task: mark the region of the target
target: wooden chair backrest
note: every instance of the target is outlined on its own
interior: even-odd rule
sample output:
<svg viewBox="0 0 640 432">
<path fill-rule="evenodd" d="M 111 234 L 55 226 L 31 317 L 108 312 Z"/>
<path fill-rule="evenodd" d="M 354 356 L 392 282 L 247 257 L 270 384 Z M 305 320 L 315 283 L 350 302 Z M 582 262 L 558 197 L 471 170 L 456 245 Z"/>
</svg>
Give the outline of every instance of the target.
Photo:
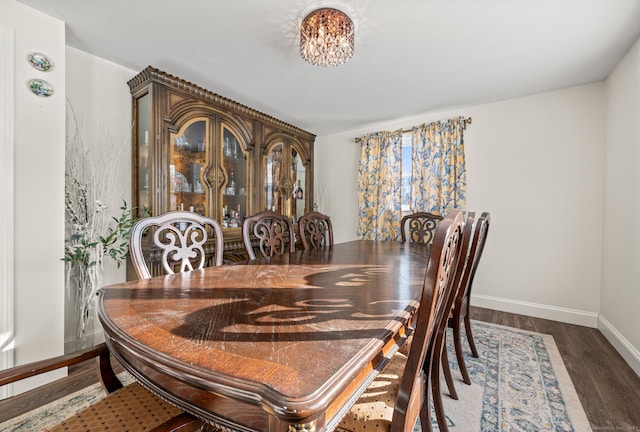
<svg viewBox="0 0 640 432">
<path fill-rule="evenodd" d="M 333 233 L 331 221 L 329 217 L 319 212 L 309 212 L 300 217 L 298 221 L 298 227 L 299 235 L 302 245 L 305 250 L 310 249 L 318 249 L 333 246 Z"/>
<path fill-rule="evenodd" d="M 469 248 L 468 256 L 460 279 L 460 283 L 456 297 L 454 307 L 458 307 L 464 300 L 469 298 L 474 277 L 481 257 L 483 252 L 490 225 L 490 216 L 489 212 L 483 212 L 479 218 L 475 222 L 473 228 L 473 236 Z"/>
<path fill-rule="evenodd" d="M 463 281 L 466 271 L 469 267 L 466 265 L 471 257 L 473 240 L 475 233 L 476 223 L 475 212 L 468 212 L 466 215 L 465 226 L 462 239 L 459 265 L 457 266 L 453 281 L 453 284 L 450 309 L 461 291 L 464 291 L 463 286 Z M 446 324 L 442 326 L 446 329 Z"/>
<path fill-rule="evenodd" d="M 273 211 L 268 210 L 260 212 L 243 220 L 242 227 L 243 240 L 249 259 L 255 259 L 256 255 L 252 243 L 252 234 L 258 241 L 258 248 L 262 256 L 267 257 L 284 254 L 288 252 L 295 252 L 295 240 L 292 221 L 289 217 Z"/>
<path fill-rule="evenodd" d="M 223 261 L 223 252 L 224 242 L 221 227 L 217 221 L 192 212 L 180 211 L 176 211 L 142 219 L 135 223 L 131 231 L 129 247 L 132 262 L 139 278 L 144 279 L 152 277 L 152 273 L 148 263 L 152 261 L 160 261 L 164 271 L 169 274 L 203 268 L 207 265 L 221 265 Z M 159 249 L 161 254 L 148 255 L 153 252 L 145 251 L 145 246 L 151 246 Z M 143 242 L 143 237 L 147 237 L 147 243 Z"/>
<path fill-rule="evenodd" d="M 435 232 L 439 222 L 443 219 L 442 216 L 437 215 L 427 212 L 418 212 L 404 216 L 401 221 L 401 238 L 403 243 L 408 240 L 414 242 L 429 243 L 433 240 Z"/>
<path fill-rule="evenodd" d="M 452 209 L 440 223 L 435 233 L 428 264 L 415 326 L 412 342 L 394 409 L 391 427 L 392 432 L 411 430 L 419 414 L 422 421 L 429 418 L 430 405 L 428 401 L 429 379 L 431 363 L 440 360 L 433 357 L 433 348 L 437 331 L 445 317 L 447 303 L 452 292 L 454 275 L 459 261 L 464 227 L 464 220 L 462 212 Z"/>
</svg>

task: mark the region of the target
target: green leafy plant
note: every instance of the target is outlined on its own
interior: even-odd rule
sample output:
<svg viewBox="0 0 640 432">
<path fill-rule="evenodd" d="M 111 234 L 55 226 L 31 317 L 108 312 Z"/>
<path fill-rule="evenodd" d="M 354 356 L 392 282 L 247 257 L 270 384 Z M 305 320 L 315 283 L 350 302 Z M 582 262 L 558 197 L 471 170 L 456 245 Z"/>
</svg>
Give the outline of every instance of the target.
<svg viewBox="0 0 640 432">
<path fill-rule="evenodd" d="M 107 208 L 98 200 L 91 210 L 86 205 L 87 201 L 85 196 L 75 204 L 72 199 L 72 194 L 67 194 L 66 204 L 68 220 L 72 222 L 70 235 L 65 242 L 65 253 L 63 259 L 70 267 L 79 266 L 88 268 L 102 264 L 103 256 L 108 256 L 116 263 L 118 268 L 124 263 L 128 254 L 128 243 L 131 230 L 133 225 L 137 219 L 133 215 L 133 209 L 129 208 L 125 200 L 122 201 L 119 217 L 111 217 L 106 224 L 102 221 L 96 220 L 105 217 Z M 77 212 L 78 203 L 81 211 Z M 103 227 L 104 233 L 100 229 L 96 227 Z M 74 184 L 78 182 L 73 180 Z"/>
</svg>

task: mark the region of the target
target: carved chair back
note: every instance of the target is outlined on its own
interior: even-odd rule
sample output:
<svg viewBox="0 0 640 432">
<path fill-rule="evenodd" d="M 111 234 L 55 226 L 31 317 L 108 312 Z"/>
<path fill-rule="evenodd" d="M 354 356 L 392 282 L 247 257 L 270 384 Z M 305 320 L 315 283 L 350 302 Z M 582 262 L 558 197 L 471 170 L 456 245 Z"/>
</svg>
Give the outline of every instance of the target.
<svg viewBox="0 0 640 432">
<path fill-rule="evenodd" d="M 490 225 L 490 212 L 483 212 L 475 223 L 474 228 L 473 239 L 469 247 L 466 263 L 463 274 L 461 278 L 454 307 L 460 307 L 462 302 L 467 301 L 467 307 L 472 285 L 479 262 L 483 252 Z"/>
<path fill-rule="evenodd" d="M 304 249 L 317 249 L 333 246 L 333 233 L 331 221 L 329 217 L 319 212 L 308 212 L 298 219 L 298 228 L 300 240 Z"/>
<path fill-rule="evenodd" d="M 140 279 L 150 278 L 152 274 L 151 263 L 160 263 L 164 272 L 169 274 L 200 269 L 208 265 L 221 265 L 223 261 L 223 252 L 224 242 L 221 227 L 217 221 L 192 212 L 174 211 L 157 216 L 149 217 L 139 220 L 132 228 L 129 247 L 132 261 L 137 274 Z"/>
<path fill-rule="evenodd" d="M 408 241 L 424 243 L 431 243 L 434 237 L 435 232 L 439 222 L 443 219 L 442 216 L 437 215 L 427 212 L 417 212 L 415 213 L 404 216 L 401 221 L 401 236 L 402 242 Z"/>
<path fill-rule="evenodd" d="M 490 216 L 488 212 L 483 212 L 477 220 L 474 213 L 470 213 L 469 220 L 465 229 L 465 237 L 470 237 L 470 240 L 465 240 L 464 250 L 456 277 L 454 288 L 456 290 L 455 297 L 447 322 L 453 333 L 455 352 L 463 382 L 470 385 L 471 381 L 465 362 L 462 347 L 461 326 L 464 321 L 467 341 L 475 358 L 479 355 L 474 341 L 469 314 L 470 294 L 473 281 L 477 267 L 483 251 L 490 223 Z M 445 349 L 443 349 L 442 363 L 447 384 L 452 397 L 457 398 L 457 394 L 449 368 Z M 467 229 L 472 231 L 471 235 L 467 235 Z M 445 415 L 440 412 L 441 417 Z M 438 406 L 435 411 L 438 413 Z"/>
<path fill-rule="evenodd" d="M 454 276 L 460 257 L 464 223 L 463 213 L 452 209 L 440 223 L 434 236 L 419 308 L 417 314 L 413 338 L 395 407 L 391 431 L 411 430 L 419 413 L 422 424 L 430 424 L 429 384 L 432 365 L 440 360 L 434 352 L 437 333 L 448 312 L 447 307 L 452 293 Z M 416 397 L 419 403 L 413 403 Z"/>
<path fill-rule="evenodd" d="M 253 238 L 257 239 L 257 248 L 263 257 L 267 257 L 284 254 L 288 252 L 295 252 L 295 238 L 293 228 L 293 224 L 290 218 L 286 216 L 273 211 L 263 211 L 244 219 L 242 225 L 242 230 L 243 240 L 249 259 L 255 259 L 256 255 L 253 244 Z"/>
</svg>

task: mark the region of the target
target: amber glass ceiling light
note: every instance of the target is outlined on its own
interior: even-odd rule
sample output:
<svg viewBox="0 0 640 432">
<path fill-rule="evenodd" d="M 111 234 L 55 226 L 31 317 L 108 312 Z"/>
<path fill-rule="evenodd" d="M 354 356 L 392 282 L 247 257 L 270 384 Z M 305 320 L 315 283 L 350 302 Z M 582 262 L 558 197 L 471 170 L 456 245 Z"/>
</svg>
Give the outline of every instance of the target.
<svg viewBox="0 0 640 432">
<path fill-rule="evenodd" d="M 335 66 L 345 63 L 354 53 L 354 26 L 352 21 L 344 12 L 331 8 L 320 8 L 307 15 L 302 22 L 300 34 L 300 52 L 303 59 L 312 64 L 324 67 Z"/>
</svg>

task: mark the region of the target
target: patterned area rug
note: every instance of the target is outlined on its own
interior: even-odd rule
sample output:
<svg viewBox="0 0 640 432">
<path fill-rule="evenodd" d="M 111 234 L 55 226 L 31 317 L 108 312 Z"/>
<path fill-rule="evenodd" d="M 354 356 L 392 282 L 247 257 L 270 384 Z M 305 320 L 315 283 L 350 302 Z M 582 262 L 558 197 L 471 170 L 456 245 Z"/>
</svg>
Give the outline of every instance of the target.
<svg viewBox="0 0 640 432">
<path fill-rule="evenodd" d="M 459 400 L 454 400 L 449 397 L 446 383 L 442 380 L 443 402 L 448 421 L 448 427 L 451 431 L 468 432 L 480 431 L 485 432 L 531 432 L 548 431 L 587 432 L 592 430 L 552 336 L 472 320 L 472 331 L 480 358 L 473 358 L 464 334 L 463 346 L 465 361 L 472 382 L 471 386 L 464 384 L 456 361 L 451 330 L 448 335 L 448 353 L 454 381 Z M 432 414 L 434 430 L 438 430 L 434 412 Z M 413 431 L 420 432 L 419 419 Z"/>
<path fill-rule="evenodd" d="M 552 336 L 476 321 L 472 321 L 474 339 L 479 352 L 479 358 L 473 358 L 464 339 L 465 360 L 473 385 L 467 385 L 462 382 L 454 352 L 451 333 L 448 338 L 449 357 L 459 400 L 453 400 L 446 394 L 442 395 L 450 431 L 456 432 L 534 432 L 545 431 L 590 432 L 591 428 L 558 351 Z M 1 424 L 0 431 L 9 432 L 43 431 L 103 397 L 105 391 L 97 384 Z M 128 383 L 133 379 L 124 372 L 120 377 L 123 382 Z M 413 432 L 420 432 L 421 428 L 418 420 Z M 447 387 L 443 380 L 441 387 L 447 393 Z M 438 430 L 434 414 L 434 430 Z"/>
</svg>

